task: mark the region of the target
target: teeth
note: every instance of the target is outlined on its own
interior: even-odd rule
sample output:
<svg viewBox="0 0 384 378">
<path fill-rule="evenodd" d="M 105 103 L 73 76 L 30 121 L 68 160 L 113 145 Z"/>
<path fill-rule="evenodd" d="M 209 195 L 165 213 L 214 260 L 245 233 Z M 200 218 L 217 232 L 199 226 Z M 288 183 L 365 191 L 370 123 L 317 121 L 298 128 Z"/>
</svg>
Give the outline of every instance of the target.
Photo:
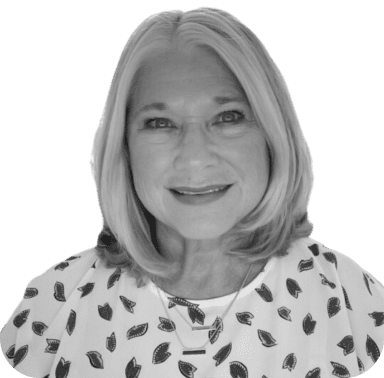
<svg viewBox="0 0 384 378">
<path fill-rule="evenodd" d="M 225 188 L 227 186 L 223 186 L 223 187 L 206 191 L 204 192 L 196 192 L 180 191 L 176 191 L 181 194 L 194 195 L 198 195 L 211 193 L 219 191 Z"/>
</svg>

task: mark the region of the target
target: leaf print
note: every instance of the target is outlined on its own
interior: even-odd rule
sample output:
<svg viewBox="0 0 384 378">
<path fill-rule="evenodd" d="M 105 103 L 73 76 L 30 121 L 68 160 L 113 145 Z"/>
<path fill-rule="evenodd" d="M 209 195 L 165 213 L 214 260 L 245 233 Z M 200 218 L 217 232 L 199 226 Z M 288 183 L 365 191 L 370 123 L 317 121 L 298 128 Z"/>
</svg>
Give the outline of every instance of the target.
<svg viewBox="0 0 384 378">
<path fill-rule="evenodd" d="M 316 368 L 308 372 L 306 376 L 304 377 L 307 378 L 321 378 L 320 373 L 321 373 L 321 369 L 320 368 Z"/>
<path fill-rule="evenodd" d="M 67 378 L 69 371 L 71 363 L 70 361 L 65 361 L 65 360 L 62 356 L 56 368 L 55 373 L 56 378 Z"/>
<path fill-rule="evenodd" d="M 336 315 L 341 309 L 340 302 L 339 298 L 335 297 L 328 299 L 328 302 L 327 307 L 329 318 L 330 318 Z"/>
<path fill-rule="evenodd" d="M 256 291 L 264 301 L 268 302 L 272 302 L 273 301 L 273 297 L 272 293 L 268 287 L 264 284 L 262 284 L 261 287 L 261 289 L 257 288 L 255 289 Z"/>
<path fill-rule="evenodd" d="M 324 252 L 323 255 L 327 261 L 331 262 L 329 263 L 334 263 L 337 270 L 337 259 L 336 255 L 332 252 Z"/>
<path fill-rule="evenodd" d="M 231 352 L 232 348 L 232 344 L 230 341 L 230 343 L 220 349 L 217 353 L 213 358 L 216 362 L 215 366 L 217 366 L 223 362 L 229 355 Z"/>
<path fill-rule="evenodd" d="M 307 260 L 301 260 L 298 267 L 298 270 L 300 273 L 304 271 L 310 270 L 314 268 L 314 260 L 315 259 L 311 258 Z"/>
<path fill-rule="evenodd" d="M 17 345 L 13 344 L 14 345 L 10 346 L 6 353 L 6 355 L 9 359 L 13 359 L 15 354 L 15 346 Z"/>
<path fill-rule="evenodd" d="M 76 323 L 76 312 L 72 310 L 71 310 L 70 314 L 68 318 L 66 327 L 67 333 L 71 336 L 74 330 Z"/>
<path fill-rule="evenodd" d="M 80 298 L 82 298 L 86 296 L 92 292 L 94 288 L 95 284 L 96 283 L 87 283 L 87 284 L 83 286 L 76 289 L 83 293 L 82 294 Z"/>
<path fill-rule="evenodd" d="M 72 256 L 68 258 L 64 261 L 71 261 L 82 257 L 80 256 Z"/>
<path fill-rule="evenodd" d="M 20 328 L 27 320 L 28 316 L 30 312 L 29 308 L 28 310 L 24 310 L 21 312 L 14 318 L 13 323 L 16 328 Z"/>
<path fill-rule="evenodd" d="M 198 305 L 190 302 L 182 298 L 176 297 L 168 297 L 169 301 L 168 309 L 169 308 L 171 308 L 175 306 L 176 305 L 178 305 L 190 308 L 194 308 L 198 307 Z"/>
<path fill-rule="evenodd" d="M 113 332 L 110 337 L 107 337 L 106 342 L 106 348 L 111 352 L 113 352 L 115 350 L 116 346 L 116 340 L 115 333 Z"/>
<path fill-rule="evenodd" d="M 50 353 L 53 354 L 57 353 L 58 347 L 59 349 L 60 341 L 61 340 L 53 339 L 46 339 L 48 345 L 47 346 L 45 350 L 46 353 Z"/>
<path fill-rule="evenodd" d="M 374 363 L 376 363 L 380 356 L 380 351 L 377 345 L 372 338 L 368 335 L 367 334 L 366 349 L 367 355 L 371 358 Z"/>
<path fill-rule="evenodd" d="M 111 307 L 110 307 L 108 303 L 105 303 L 104 306 L 98 306 L 98 310 L 100 317 L 104 319 L 109 321 L 112 319 L 113 311 Z"/>
<path fill-rule="evenodd" d="M 324 275 L 320 273 L 321 278 L 322 276 L 322 281 L 320 282 L 324 285 L 327 285 L 333 289 L 337 286 L 336 285 L 328 280 Z"/>
<path fill-rule="evenodd" d="M 359 357 L 357 357 L 359 369 L 359 372 L 362 373 L 365 371 L 364 365 L 363 364 Z"/>
<path fill-rule="evenodd" d="M 25 346 L 20 347 L 15 353 L 13 361 L 13 368 L 14 368 L 23 361 L 26 356 L 28 353 L 28 345 L 23 345 Z"/>
<path fill-rule="evenodd" d="M 349 378 L 350 376 L 350 374 L 347 368 L 344 366 L 338 363 L 334 362 L 331 361 L 331 363 L 334 368 L 333 372 L 331 373 L 337 377 L 342 378 Z"/>
<path fill-rule="evenodd" d="M 248 371 L 246 366 L 240 362 L 236 361 L 232 361 L 234 362 L 230 362 L 230 373 L 232 378 L 248 378 Z"/>
<path fill-rule="evenodd" d="M 223 323 L 221 318 L 219 317 L 217 317 L 214 322 L 213 325 L 215 328 L 214 330 L 210 330 L 208 333 L 208 337 L 211 343 L 212 344 L 216 342 L 220 334 L 223 330 Z"/>
<path fill-rule="evenodd" d="M 168 343 L 166 342 L 161 344 L 154 350 L 152 362 L 153 364 L 157 364 L 162 363 L 168 359 L 171 355 L 168 351 L 170 343 Z"/>
<path fill-rule="evenodd" d="M 289 314 L 291 313 L 291 310 L 286 307 L 282 306 L 284 307 L 281 307 L 277 310 L 280 317 L 288 321 L 292 321 L 292 320 Z"/>
<path fill-rule="evenodd" d="M 384 312 L 376 312 L 375 310 L 375 312 L 368 314 L 371 318 L 375 320 L 374 325 L 375 323 L 375 327 L 382 326 L 384 323 Z"/>
<path fill-rule="evenodd" d="M 313 245 L 307 247 L 310 249 L 314 256 L 319 256 L 319 246 L 317 244 L 313 244 Z"/>
<path fill-rule="evenodd" d="M 64 293 L 64 287 L 63 283 L 59 282 L 56 282 L 54 286 L 54 297 L 57 301 L 64 302 L 66 301 Z"/>
<path fill-rule="evenodd" d="M 351 353 L 355 350 L 353 336 L 351 335 L 347 335 L 349 336 L 346 336 L 336 345 L 340 347 L 344 350 L 344 356 L 346 356 Z"/>
<path fill-rule="evenodd" d="M 260 340 L 265 347 L 271 347 L 277 345 L 276 341 L 269 332 L 264 331 L 262 330 L 258 330 L 258 336 Z"/>
<path fill-rule="evenodd" d="M 202 310 L 197 307 L 188 307 L 188 313 L 190 318 L 193 324 L 194 323 L 196 322 L 202 325 L 204 325 L 205 314 Z"/>
<path fill-rule="evenodd" d="M 128 363 L 126 368 L 125 371 L 126 378 L 136 378 L 139 376 L 141 369 L 141 365 L 136 365 L 136 360 L 134 356 L 131 361 Z"/>
<path fill-rule="evenodd" d="M 291 372 L 295 367 L 297 363 L 297 359 L 293 352 L 292 354 L 288 354 L 283 363 L 283 369 L 287 369 Z"/>
<path fill-rule="evenodd" d="M 351 310 L 352 312 L 352 308 L 350 303 L 349 300 L 346 290 L 345 291 L 344 287 L 342 287 L 344 295 L 344 297 L 347 309 Z"/>
<path fill-rule="evenodd" d="M 131 313 L 134 313 L 134 311 L 133 307 L 136 306 L 136 302 L 131 301 L 129 300 L 125 297 L 121 295 L 120 297 L 119 297 L 125 309 Z"/>
<path fill-rule="evenodd" d="M 236 316 L 239 322 L 243 324 L 245 324 L 251 326 L 251 321 L 248 319 L 253 319 L 254 317 L 252 313 L 248 312 L 243 312 L 241 313 L 236 313 Z"/>
<path fill-rule="evenodd" d="M 24 295 L 24 299 L 29 299 L 34 297 L 38 295 L 38 289 L 36 288 L 27 288 Z"/>
<path fill-rule="evenodd" d="M 97 267 L 95 266 L 97 259 L 92 266 L 93 267 L 90 267 L 95 269 Z"/>
<path fill-rule="evenodd" d="M 147 332 L 148 328 L 148 323 L 145 323 L 143 324 L 131 327 L 127 332 L 127 338 L 128 340 L 133 338 L 142 336 Z"/>
<path fill-rule="evenodd" d="M 69 263 L 67 262 L 61 262 L 61 263 L 55 266 L 54 270 L 58 270 L 62 271 L 69 266 Z"/>
<path fill-rule="evenodd" d="M 115 283 L 120 279 L 121 273 L 121 268 L 117 267 L 115 271 L 109 278 L 107 284 L 107 289 L 109 289 L 114 286 Z"/>
<path fill-rule="evenodd" d="M 39 336 L 42 336 L 44 332 L 48 329 L 48 326 L 41 322 L 36 321 L 32 323 L 32 329 L 35 334 Z"/>
<path fill-rule="evenodd" d="M 302 292 L 302 291 L 298 283 L 294 280 L 290 278 L 288 278 L 286 282 L 287 288 L 289 292 L 293 297 L 298 298 L 298 294 Z"/>
<path fill-rule="evenodd" d="M 95 351 L 91 351 L 86 353 L 87 357 L 88 356 L 91 366 L 98 369 L 104 369 L 102 356 L 101 355 L 99 352 Z"/>
<path fill-rule="evenodd" d="M 194 373 L 197 369 L 195 366 L 187 362 L 181 361 L 179 360 L 178 364 L 180 372 L 181 372 L 184 377 L 189 378 L 194 378 Z"/>
<path fill-rule="evenodd" d="M 364 273 L 363 272 L 364 281 L 367 288 L 371 296 L 372 296 L 372 292 L 371 292 L 369 283 L 367 275 Z"/>
<path fill-rule="evenodd" d="M 306 334 L 309 335 L 314 333 L 315 327 L 317 322 L 311 319 L 313 318 L 309 312 L 304 319 L 303 322 L 303 329 Z"/>
<path fill-rule="evenodd" d="M 173 321 L 169 320 L 165 318 L 159 317 L 160 323 L 158 326 L 159 329 L 166 332 L 171 332 L 175 330 L 176 328 L 176 327 Z"/>
</svg>

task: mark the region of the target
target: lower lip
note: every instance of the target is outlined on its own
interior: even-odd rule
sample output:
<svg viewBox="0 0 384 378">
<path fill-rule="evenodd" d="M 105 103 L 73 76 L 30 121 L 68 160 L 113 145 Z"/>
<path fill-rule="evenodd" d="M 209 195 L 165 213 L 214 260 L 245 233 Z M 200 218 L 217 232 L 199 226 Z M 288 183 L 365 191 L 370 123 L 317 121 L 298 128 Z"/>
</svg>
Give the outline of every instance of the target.
<svg viewBox="0 0 384 378">
<path fill-rule="evenodd" d="M 185 195 L 176 193 L 172 191 L 171 192 L 174 198 L 180 202 L 184 204 L 191 205 L 203 205 L 214 202 L 225 196 L 225 195 L 231 187 L 233 185 L 231 185 L 220 191 L 215 192 L 207 194 L 195 195 Z"/>
</svg>

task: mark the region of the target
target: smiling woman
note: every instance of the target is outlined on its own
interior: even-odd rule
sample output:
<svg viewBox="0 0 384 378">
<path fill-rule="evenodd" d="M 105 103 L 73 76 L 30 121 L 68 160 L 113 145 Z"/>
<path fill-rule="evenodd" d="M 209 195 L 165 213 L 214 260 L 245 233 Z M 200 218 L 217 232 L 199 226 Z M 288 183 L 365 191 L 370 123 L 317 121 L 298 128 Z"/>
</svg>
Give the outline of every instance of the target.
<svg viewBox="0 0 384 378">
<path fill-rule="evenodd" d="M 281 377 L 286 369 L 296 377 L 352 377 L 367 371 L 379 359 L 384 339 L 384 288 L 381 283 L 348 257 L 310 238 L 312 226 L 307 217 L 307 207 L 313 181 L 311 158 L 284 81 L 278 69 L 257 37 L 236 18 L 219 9 L 202 8 L 187 12 L 176 11 L 159 13 L 146 19 L 133 34 L 125 47 L 114 76 L 101 123 L 94 140 L 93 168 L 104 224 L 96 247 L 71 256 L 31 282 L 22 301 L 0 335 L 3 352 L 15 369 L 29 376 L 67 378 L 124 376 L 128 378 L 153 377 Z"/>
</svg>

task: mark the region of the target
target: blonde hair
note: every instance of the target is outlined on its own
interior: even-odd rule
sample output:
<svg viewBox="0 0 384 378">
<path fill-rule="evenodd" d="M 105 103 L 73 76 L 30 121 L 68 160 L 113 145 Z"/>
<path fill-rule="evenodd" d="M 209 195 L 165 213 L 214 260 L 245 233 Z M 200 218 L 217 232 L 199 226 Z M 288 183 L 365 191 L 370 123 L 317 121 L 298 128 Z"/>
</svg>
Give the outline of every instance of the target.
<svg viewBox="0 0 384 378">
<path fill-rule="evenodd" d="M 149 279 L 155 282 L 170 278 L 177 274 L 179 267 L 177 263 L 160 252 L 156 240 L 156 220 L 144 207 L 137 195 L 134 187 L 129 157 L 127 123 L 130 107 L 130 95 L 143 63 L 158 53 L 174 48 L 191 49 L 195 47 L 205 48 L 217 55 L 236 77 L 246 95 L 256 120 L 262 130 L 267 143 L 270 160 L 270 174 L 268 187 L 261 201 L 250 213 L 223 236 L 229 250 L 224 253 L 250 263 L 265 262 L 273 255 L 284 256 L 293 240 L 311 235 L 313 227 L 307 216 L 307 207 L 313 183 L 312 164 L 310 153 L 304 138 L 284 79 L 264 47 L 254 33 L 233 16 L 222 10 L 209 8 L 200 8 L 189 12 L 175 11 L 162 12 L 149 17 L 140 24 L 129 39 L 122 53 L 113 78 L 100 124 L 95 136 L 91 163 L 104 223 L 104 228 L 99 237 L 96 249 L 109 266 L 127 268 L 136 281 L 138 287 L 145 285 Z"/>
</svg>

